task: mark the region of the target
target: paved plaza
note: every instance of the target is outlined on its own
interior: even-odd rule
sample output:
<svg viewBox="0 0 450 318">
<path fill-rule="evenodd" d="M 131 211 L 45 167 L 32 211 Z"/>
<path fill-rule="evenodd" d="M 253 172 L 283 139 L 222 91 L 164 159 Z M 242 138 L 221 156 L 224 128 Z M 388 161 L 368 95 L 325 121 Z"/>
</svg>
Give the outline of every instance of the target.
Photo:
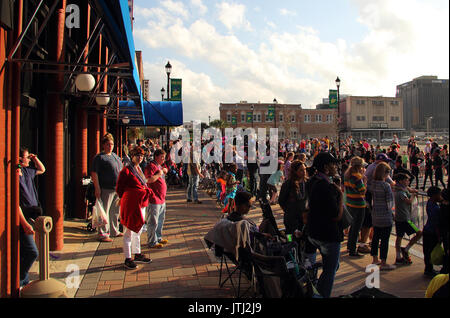
<svg viewBox="0 0 450 318">
<path fill-rule="evenodd" d="M 204 192 L 200 190 L 201 205 L 186 203 L 185 190 L 179 189 L 169 189 L 167 197 L 167 209 L 165 225 L 163 233 L 170 243 L 161 249 L 149 249 L 146 245 L 146 233 L 141 236 L 143 252 L 154 261 L 149 264 L 139 264 L 139 268 L 135 270 L 125 269 L 123 265 L 124 259 L 122 248 L 123 238 L 116 238 L 110 243 L 96 241 L 96 233 L 89 233 L 86 229 L 87 222 L 83 220 L 65 220 L 65 230 L 64 249 L 59 252 L 51 252 L 50 277 L 66 282 L 69 297 L 78 298 L 98 297 L 163 298 L 234 298 L 233 290 L 228 283 L 222 288 L 218 288 L 220 262 L 206 246 L 203 240 L 204 236 L 222 216 L 213 198 L 209 198 Z M 401 267 L 389 272 L 380 272 L 380 290 L 404 298 L 423 298 L 430 279 L 423 277 L 424 267 L 420 245 L 412 253 L 413 265 Z M 351 259 L 346 252 L 346 240 L 342 245 L 341 264 L 336 276 L 332 297 L 336 297 L 349 294 L 365 286 L 365 281 L 369 274 L 365 272 L 366 266 L 370 264 L 372 258 L 368 255 L 361 259 Z M 257 208 L 250 211 L 249 217 L 259 224 L 262 219 L 261 209 Z M 395 258 L 394 237 L 391 235 L 388 262 L 393 263 Z M 277 204 L 272 210 L 281 228 L 283 213 Z M 31 279 L 38 279 L 39 263 L 35 262 L 31 270 Z M 79 278 L 76 273 L 73 269 L 79 269 Z M 78 277 L 79 287 L 74 286 Z M 244 287 L 250 284 L 244 279 Z"/>
</svg>

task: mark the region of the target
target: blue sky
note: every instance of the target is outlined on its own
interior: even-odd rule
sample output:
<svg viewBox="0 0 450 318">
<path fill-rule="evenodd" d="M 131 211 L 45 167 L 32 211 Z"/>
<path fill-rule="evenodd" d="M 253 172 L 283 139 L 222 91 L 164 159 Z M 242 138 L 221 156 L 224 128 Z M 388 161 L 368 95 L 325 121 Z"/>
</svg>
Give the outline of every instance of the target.
<svg viewBox="0 0 450 318">
<path fill-rule="evenodd" d="M 183 79 L 183 96 L 184 120 L 218 118 L 220 102 L 237 102 L 244 100 L 251 102 L 270 102 L 275 98 L 282 103 L 300 103 L 305 108 L 313 108 L 328 96 L 328 89 L 334 89 L 336 75 L 341 78 L 341 93 L 355 95 L 373 95 L 394 96 L 396 86 L 422 75 L 436 75 L 440 78 L 449 78 L 449 9 L 447 0 L 326 0 L 314 1 L 294 0 L 272 1 L 251 0 L 243 1 L 183 0 L 162 0 L 156 1 L 134 0 L 134 35 L 136 49 L 143 51 L 145 78 L 150 80 L 150 100 L 160 100 L 160 88 L 167 85 L 164 66 L 169 59 L 173 67 L 172 77 Z"/>
</svg>

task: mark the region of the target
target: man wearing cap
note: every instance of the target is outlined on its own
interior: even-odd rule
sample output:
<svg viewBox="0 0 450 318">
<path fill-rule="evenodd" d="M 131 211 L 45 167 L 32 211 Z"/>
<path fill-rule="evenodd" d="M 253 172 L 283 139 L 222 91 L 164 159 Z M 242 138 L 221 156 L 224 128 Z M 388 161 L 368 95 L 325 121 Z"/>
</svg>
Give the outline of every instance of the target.
<svg viewBox="0 0 450 318">
<path fill-rule="evenodd" d="M 319 249 L 322 256 L 323 264 L 323 271 L 318 281 L 317 289 L 324 298 L 330 297 L 336 273 L 339 267 L 339 262 L 341 243 L 343 240 L 343 232 L 338 223 L 342 217 L 343 209 L 343 195 L 340 187 L 336 185 L 332 182 L 331 178 L 337 174 L 337 168 L 338 160 L 327 152 L 321 152 L 314 158 L 313 167 L 317 169 L 317 173 L 307 182 L 307 190 L 309 201 L 310 212 L 308 214 L 308 223 L 309 231 L 308 236 L 312 244 Z"/>
</svg>

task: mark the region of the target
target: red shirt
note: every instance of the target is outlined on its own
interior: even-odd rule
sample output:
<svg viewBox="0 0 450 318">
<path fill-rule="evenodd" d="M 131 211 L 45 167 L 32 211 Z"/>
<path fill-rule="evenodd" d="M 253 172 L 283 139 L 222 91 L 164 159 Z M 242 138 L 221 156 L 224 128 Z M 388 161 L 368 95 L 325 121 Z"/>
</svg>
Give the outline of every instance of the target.
<svg viewBox="0 0 450 318">
<path fill-rule="evenodd" d="M 151 183 L 147 183 L 148 187 L 152 190 L 153 194 L 151 195 L 149 200 L 151 204 L 164 204 L 166 195 L 167 187 L 165 180 L 165 176 L 163 173 L 162 176 L 158 178 L 155 182 Z M 154 161 L 152 161 L 146 166 L 145 171 L 145 175 L 148 180 L 154 175 L 160 170 L 162 170 L 162 167 Z"/>
</svg>

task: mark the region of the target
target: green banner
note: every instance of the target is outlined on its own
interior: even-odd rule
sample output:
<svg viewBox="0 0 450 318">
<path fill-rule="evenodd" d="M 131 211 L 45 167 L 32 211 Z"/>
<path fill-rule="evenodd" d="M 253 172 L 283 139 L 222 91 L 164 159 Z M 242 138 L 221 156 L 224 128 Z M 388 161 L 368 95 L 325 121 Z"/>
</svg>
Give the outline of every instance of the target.
<svg viewBox="0 0 450 318">
<path fill-rule="evenodd" d="M 231 121 L 233 125 L 236 125 L 237 123 L 236 117 L 234 116 L 232 116 L 232 120 Z"/>
<path fill-rule="evenodd" d="M 268 108 L 268 112 L 267 119 L 270 120 L 274 120 L 275 114 L 275 107 L 273 106 L 269 106 Z"/>
<path fill-rule="evenodd" d="M 253 121 L 253 116 L 252 112 L 247 112 L 246 117 L 246 122 L 249 123 Z"/>
<path fill-rule="evenodd" d="M 329 104 L 330 108 L 337 108 L 338 104 L 337 95 L 337 90 L 331 90 L 330 88 L 329 93 Z"/>
<path fill-rule="evenodd" d="M 174 101 L 181 101 L 182 95 L 182 79 L 171 79 L 170 82 L 171 80 L 170 86 L 171 84 L 171 100 Z"/>
</svg>

